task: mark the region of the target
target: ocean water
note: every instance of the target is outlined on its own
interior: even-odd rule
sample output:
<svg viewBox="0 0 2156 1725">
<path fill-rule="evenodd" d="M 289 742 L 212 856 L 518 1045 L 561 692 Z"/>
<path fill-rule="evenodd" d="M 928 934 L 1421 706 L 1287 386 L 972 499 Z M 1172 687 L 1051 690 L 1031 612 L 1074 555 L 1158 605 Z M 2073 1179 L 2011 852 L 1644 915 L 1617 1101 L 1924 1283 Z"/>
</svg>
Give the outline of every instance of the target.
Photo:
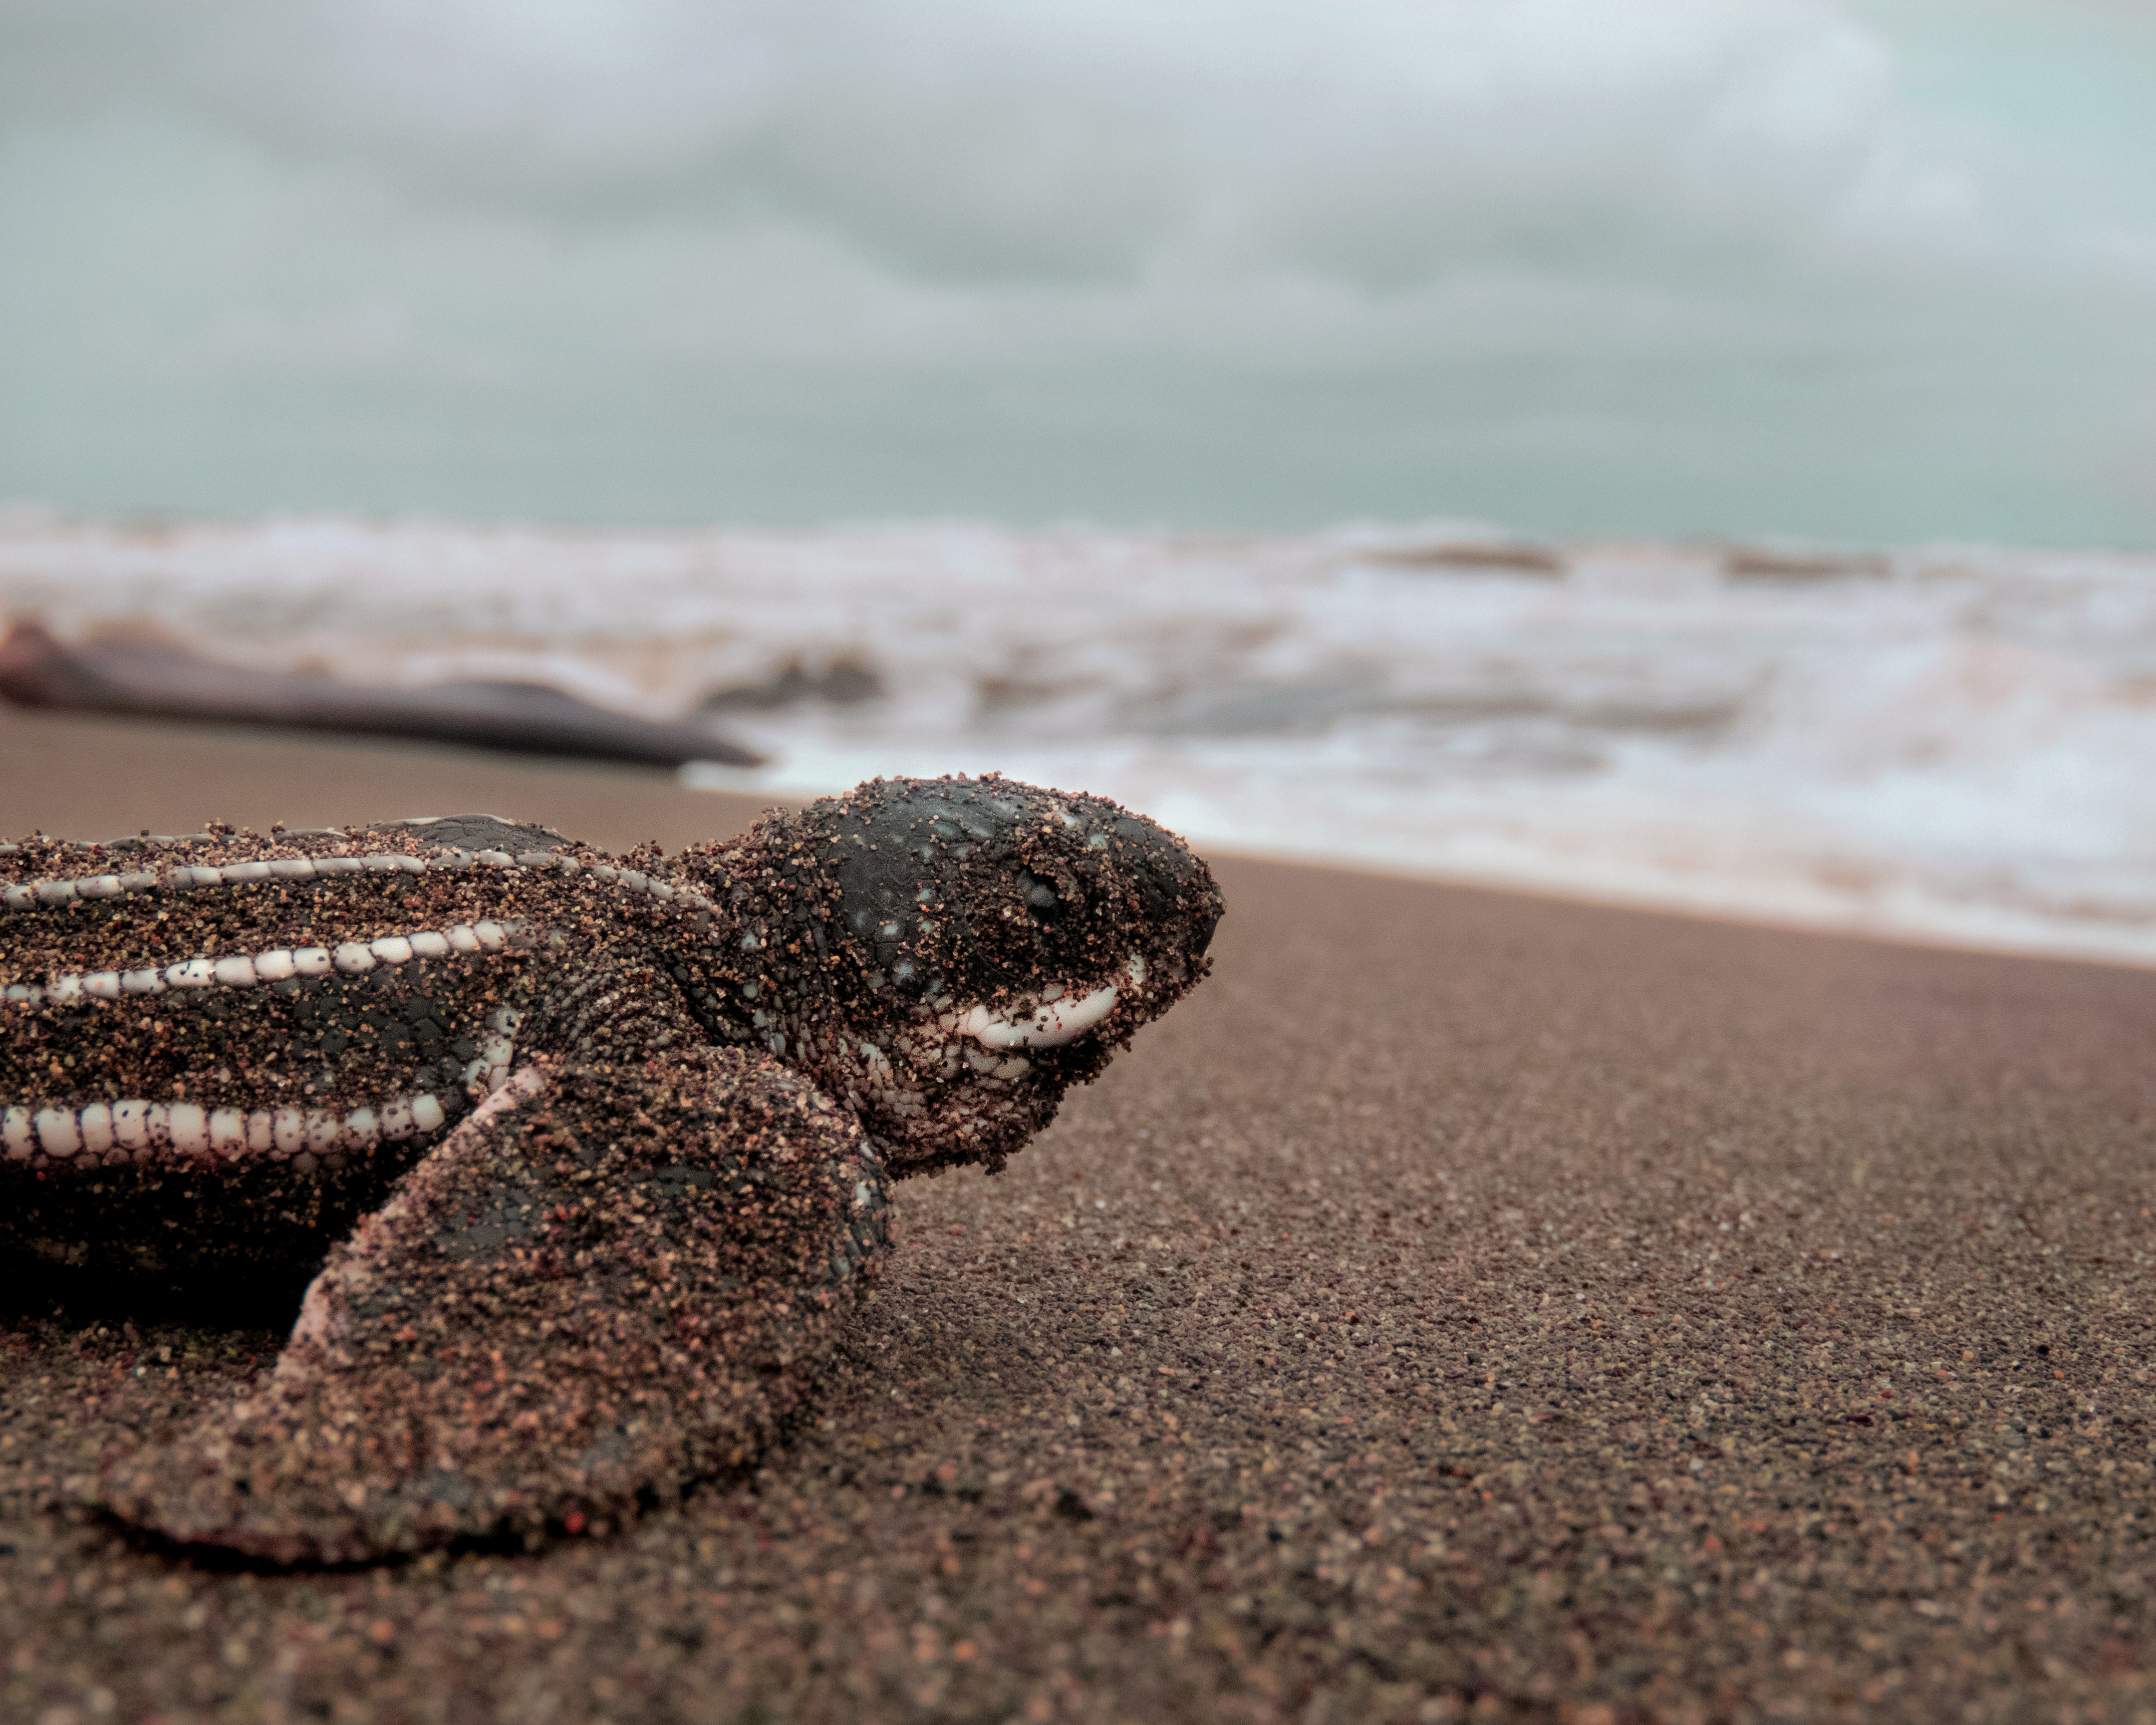
<svg viewBox="0 0 2156 1725">
<path fill-rule="evenodd" d="M 690 783 L 775 794 L 824 793 L 873 775 L 990 772 L 1117 797 L 1214 848 L 1962 946 L 2156 961 L 2156 557 L 1939 547 L 1843 557 L 1710 544 L 1525 544 L 1457 523 L 1276 537 L 915 524 L 803 531 L 593 532 L 309 518 L 234 526 L 104 524 L 21 512 L 0 518 L 0 609 L 74 635 L 149 627 L 208 653 L 282 669 L 316 663 L 352 680 L 414 683 L 469 675 L 536 678 L 649 716 L 696 713 L 772 757 L 762 771 L 685 768 Z"/>
</svg>

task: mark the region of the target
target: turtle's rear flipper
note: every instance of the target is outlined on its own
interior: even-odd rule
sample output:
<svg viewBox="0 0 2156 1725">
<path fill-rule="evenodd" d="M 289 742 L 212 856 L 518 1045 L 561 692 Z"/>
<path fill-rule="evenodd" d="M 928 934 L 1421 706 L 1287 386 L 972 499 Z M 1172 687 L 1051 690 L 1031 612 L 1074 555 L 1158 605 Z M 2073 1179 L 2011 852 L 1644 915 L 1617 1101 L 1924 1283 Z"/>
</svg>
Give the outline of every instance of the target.
<svg viewBox="0 0 2156 1725">
<path fill-rule="evenodd" d="M 120 1517 L 177 1543 L 219 1547 L 275 1563 L 348 1563 L 463 1542 L 522 1541 L 596 1527 L 748 1460 L 803 1390 L 883 1234 L 884 1172 L 855 1120 L 775 1061 L 732 1051 L 701 1049 L 630 1067 L 527 1067 L 408 1175 L 391 1199 L 330 1256 L 267 1383 L 166 1445 L 116 1465 L 105 1482 L 105 1502 Z"/>
</svg>

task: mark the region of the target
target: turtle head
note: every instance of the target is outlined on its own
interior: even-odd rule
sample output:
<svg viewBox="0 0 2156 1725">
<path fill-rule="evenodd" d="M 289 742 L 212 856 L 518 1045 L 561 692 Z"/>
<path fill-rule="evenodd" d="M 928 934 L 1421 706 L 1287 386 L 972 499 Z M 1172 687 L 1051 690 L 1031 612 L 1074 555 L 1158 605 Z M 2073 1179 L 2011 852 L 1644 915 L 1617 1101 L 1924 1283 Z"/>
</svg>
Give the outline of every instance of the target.
<svg viewBox="0 0 2156 1725">
<path fill-rule="evenodd" d="M 1065 1088 L 1094 1077 L 1137 1030 L 1199 981 L 1223 902 L 1206 865 L 1166 829 L 1103 798 L 1045 790 L 993 778 L 878 781 L 766 821 L 742 840 L 707 854 L 714 891 L 732 896 L 723 1009 L 858 1113 L 899 1174 L 977 1162 L 995 1168 L 1052 1118 Z"/>
</svg>

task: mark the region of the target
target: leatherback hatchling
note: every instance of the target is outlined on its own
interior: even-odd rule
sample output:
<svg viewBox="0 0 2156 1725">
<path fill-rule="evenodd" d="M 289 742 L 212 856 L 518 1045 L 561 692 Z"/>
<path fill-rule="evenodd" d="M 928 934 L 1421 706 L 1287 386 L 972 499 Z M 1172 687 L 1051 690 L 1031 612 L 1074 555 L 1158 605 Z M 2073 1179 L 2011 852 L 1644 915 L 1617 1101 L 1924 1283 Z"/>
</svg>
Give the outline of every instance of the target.
<svg viewBox="0 0 2156 1725">
<path fill-rule="evenodd" d="M 345 830 L 210 832 L 85 845 L 36 838 L 0 850 L 0 1254 L 136 1288 L 151 1307 L 177 1290 L 291 1287 L 317 1268 L 275 1369 L 177 1436 L 122 1454 L 106 1468 L 100 1501 L 151 1535 L 280 1563 L 357 1561 L 464 1540 L 527 1539 L 618 1523 L 639 1505 L 745 1462 L 799 1399 L 885 1238 L 889 1178 L 972 1163 L 994 1169 L 1051 1119 L 1061 1096 L 1198 982 L 1222 902 L 1206 865 L 1166 830 L 1111 803 L 992 778 L 875 782 L 664 860 L 654 845 L 617 859 L 543 829 L 477 814 Z"/>
</svg>

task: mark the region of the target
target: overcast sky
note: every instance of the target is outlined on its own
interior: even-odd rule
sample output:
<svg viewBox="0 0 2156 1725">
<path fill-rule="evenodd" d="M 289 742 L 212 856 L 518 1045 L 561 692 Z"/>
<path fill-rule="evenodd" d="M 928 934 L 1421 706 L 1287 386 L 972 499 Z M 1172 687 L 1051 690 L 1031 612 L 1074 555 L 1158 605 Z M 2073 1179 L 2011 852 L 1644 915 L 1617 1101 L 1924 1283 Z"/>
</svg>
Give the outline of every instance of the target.
<svg viewBox="0 0 2156 1725">
<path fill-rule="evenodd" d="M 246 515 L 288 508 L 648 523 L 937 516 L 1265 526 L 1465 516 L 1540 531 L 2156 544 L 2156 8 L 2094 0 L 0 0 L 0 496 L 81 508 Z"/>
</svg>

